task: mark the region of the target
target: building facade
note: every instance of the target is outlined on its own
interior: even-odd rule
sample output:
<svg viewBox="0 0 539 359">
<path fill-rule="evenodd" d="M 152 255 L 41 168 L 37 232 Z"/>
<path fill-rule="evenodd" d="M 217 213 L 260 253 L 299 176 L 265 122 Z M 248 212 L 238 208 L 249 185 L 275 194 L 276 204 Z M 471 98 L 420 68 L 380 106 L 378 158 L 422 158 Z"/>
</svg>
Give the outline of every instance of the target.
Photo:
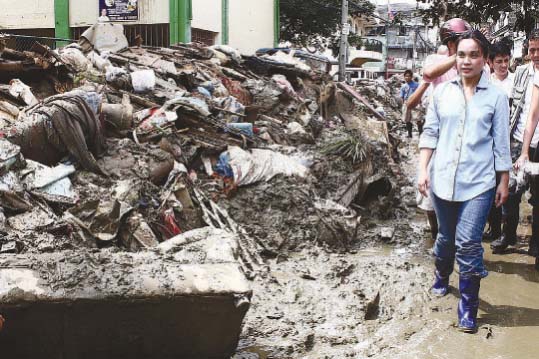
<svg viewBox="0 0 539 359">
<path fill-rule="evenodd" d="M 388 77 L 394 74 L 404 72 L 407 68 L 419 72 L 423 65 L 425 58 L 436 50 L 435 45 L 436 41 L 437 29 L 423 24 L 422 19 L 415 14 L 416 5 L 399 2 L 377 6 L 375 14 L 371 21 L 358 23 L 357 19 L 352 19 L 353 27 L 357 29 L 357 33 L 363 40 L 360 46 L 350 49 L 350 65 L 357 69 L 375 76 L 383 76 Z M 402 20 L 398 23 L 393 22 L 391 17 L 398 13 Z M 376 57 L 373 53 L 377 53 Z"/>
<path fill-rule="evenodd" d="M 17 0 L 17 6 L 10 0 L 0 0 L 4 10 L 0 15 L 0 32 L 16 33 L 26 35 L 54 37 L 65 39 L 78 39 L 81 33 L 96 22 L 101 15 L 106 15 L 113 22 L 121 21 L 124 26 L 127 37 L 132 41 L 137 34 L 142 38 L 143 44 L 153 46 L 167 46 L 171 44 L 182 42 L 198 41 L 208 45 L 223 44 L 238 48 L 242 53 L 252 53 L 258 48 L 275 46 L 278 42 L 279 34 L 279 0 L 101 0 Z"/>
</svg>

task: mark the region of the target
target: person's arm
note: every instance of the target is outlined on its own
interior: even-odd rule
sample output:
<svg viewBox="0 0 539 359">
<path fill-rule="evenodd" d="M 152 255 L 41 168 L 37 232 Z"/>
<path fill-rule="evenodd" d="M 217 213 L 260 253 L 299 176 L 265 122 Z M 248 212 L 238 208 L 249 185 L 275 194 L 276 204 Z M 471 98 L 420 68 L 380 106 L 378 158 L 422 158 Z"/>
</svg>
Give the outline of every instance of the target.
<svg viewBox="0 0 539 359">
<path fill-rule="evenodd" d="M 431 159 L 434 150 L 429 148 L 421 148 L 420 151 L 419 167 L 418 182 L 418 187 L 419 191 L 423 196 L 428 197 L 430 188 L 430 181 L 428 171 L 428 165 Z"/>
<path fill-rule="evenodd" d="M 514 165 L 517 170 L 525 164 L 525 162 L 529 160 L 529 155 L 528 150 L 531 144 L 532 139 L 538 123 L 539 121 L 539 88 L 537 83 L 533 87 L 532 97 L 530 106 L 530 110 L 528 116 L 525 127 L 523 139 L 523 145 L 521 154 L 519 158 Z"/>
<path fill-rule="evenodd" d="M 431 82 L 438 77 L 444 74 L 456 65 L 456 55 L 453 55 L 442 61 L 425 67 L 423 71 L 423 76 L 426 81 Z"/>
<path fill-rule="evenodd" d="M 433 99 L 429 102 L 429 107 L 427 111 L 426 120 L 419 144 L 420 152 L 418 183 L 418 188 L 421 194 L 428 197 L 430 186 L 430 181 L 428 171 L 428 165 L 431 159 L 433 153 L 437 146 L 439 135 L 439 118 L 436 106 L 436 96 L 433 95 Z"/>
<path fill-rule="evenodd" d="M 509 172 L 512 167 L 510 151 L 509 126 L 509 106 L 507 96 L 504 94 L 499 96 L 496 105 L 495 111 L 493 115 L 492 125 L 493 147 L 494 160 L 495 170 L 499 177 L 500 181 L 496 189 L 495 203 L 496 207 L 499 207 L 506 202 L 509 194 Z"/>
<path fill-rule="evenodd" d="M 430 83 L 426 82 L 422 82 L 412 95 L 411 94 L 406 102 L 407 107 L 411 109 L 415 108 L 420 103 L 423 96 L 426 91 L 430 85 Z"/>
</svg>

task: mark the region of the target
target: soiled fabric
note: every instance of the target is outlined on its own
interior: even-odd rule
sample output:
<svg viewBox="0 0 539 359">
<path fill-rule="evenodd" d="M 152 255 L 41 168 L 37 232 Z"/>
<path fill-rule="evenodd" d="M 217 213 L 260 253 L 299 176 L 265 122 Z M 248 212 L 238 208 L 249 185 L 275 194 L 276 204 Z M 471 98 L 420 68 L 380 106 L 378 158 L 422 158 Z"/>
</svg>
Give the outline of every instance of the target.
<svg viewBox="0 0 539 359">
<path fill-rule="evenodd" d="M 21 147 L 21 151 L 25 157 L 47 165 L 54 165 L 65 156 L 69 154 L 85 169 L 96 173 L 104 174 L 103 170 L 98 166 L 94 156 L 99 157 L 104 151 L 104 138 L 102 132 L 102 127 L 90 107 L 82 97 L 71 94 L 65 94 L 51 97 L 29 111 L 26 118 L 16 124 L 10 131 L 8 139 Z"/>
<path fill-rule="evenodd" d="M 80 44 L 84 50 L 88 50 L 88 48 L 92 48 L 96 50 L 100 53 L 104 51 L 117 52 L 128 47 L 128 42 L 126 37 L 124 34 L 124 30 L 123 25 L 110 23 L 96 23 L 85 31 L 81 36 Z"/>
</svg>

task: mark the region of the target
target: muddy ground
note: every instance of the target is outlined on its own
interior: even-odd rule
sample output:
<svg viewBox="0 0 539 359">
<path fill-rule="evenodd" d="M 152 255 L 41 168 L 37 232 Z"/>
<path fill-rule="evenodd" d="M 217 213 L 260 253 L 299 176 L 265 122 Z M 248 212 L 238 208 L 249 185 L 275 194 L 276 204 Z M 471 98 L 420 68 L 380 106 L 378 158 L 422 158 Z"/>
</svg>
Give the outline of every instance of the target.
<svg viewBox="0 0 539 359">
<path fill-rule="evenodd" d="M 346 252 L 325 249 L 314 241 L 305 241 L 299 249 L 267 260 L 270 272 L 253 280 L 254 297 L 244 325 L 241 342 L 234 359 L 299 358 L 537 358 L 535 346 L 539 317 L 539 303 L 536 299 L 539 294 L 539 273 L 533 269 L 533 259 L 525 254 L 529 229 L 525 215 L 519 230 L 521 240 L 516 250 L 504 255 L 492 255 L 485 242 L 485 259 L 490 275 L 482 283 L 478 333 L 474 335 L 460 333 L 455 329 L 458 295 L 456 274 L 451 278 L 452 292 L 442 299 L 432 298 L 429 293 L 433 269 L 430 253 L 432 245 L 425 217 L 408 200 L 407 217 L 389 221 L 376 220 L 362 227 L 357 241 Z M 417 137 L 399 150 L 404 162 L 402 169 L 412 185 L 417 157 Z M 379 236 L 382 226 L 395 228 L 395 237 L 390 241 Z M 522 203 L 523 213 L 528 212 L 528 204 Z M 412 197 L 410 189 L 402 189 Z"/>
</svg>

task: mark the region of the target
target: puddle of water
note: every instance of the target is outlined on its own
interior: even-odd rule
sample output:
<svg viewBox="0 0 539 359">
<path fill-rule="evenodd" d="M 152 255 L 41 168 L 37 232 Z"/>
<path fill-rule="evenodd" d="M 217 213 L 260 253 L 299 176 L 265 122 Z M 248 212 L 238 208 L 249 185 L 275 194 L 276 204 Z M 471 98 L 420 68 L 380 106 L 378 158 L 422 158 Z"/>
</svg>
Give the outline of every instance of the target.
<svg viewBox="0 0 539 359">
<path fill-rule="evenodd" d="M 264 350 L 263 348 L 255 346 L 251 346 L 253 347 L 247 347 L 243 349 L 242 349 L 241 353 L 237 354 L 232 358 L 234 359 L 266 359 L 269 357 L 269 353 Z"/>
<path fill-rule="evenodd" d="M 270 356 L 270 354 L 264 347 L 253 344 L 255 343 L 251 340 L 240 340 L 239 347 L 237 353 L 230 359 L 268 359 Z"/>
</svg>

